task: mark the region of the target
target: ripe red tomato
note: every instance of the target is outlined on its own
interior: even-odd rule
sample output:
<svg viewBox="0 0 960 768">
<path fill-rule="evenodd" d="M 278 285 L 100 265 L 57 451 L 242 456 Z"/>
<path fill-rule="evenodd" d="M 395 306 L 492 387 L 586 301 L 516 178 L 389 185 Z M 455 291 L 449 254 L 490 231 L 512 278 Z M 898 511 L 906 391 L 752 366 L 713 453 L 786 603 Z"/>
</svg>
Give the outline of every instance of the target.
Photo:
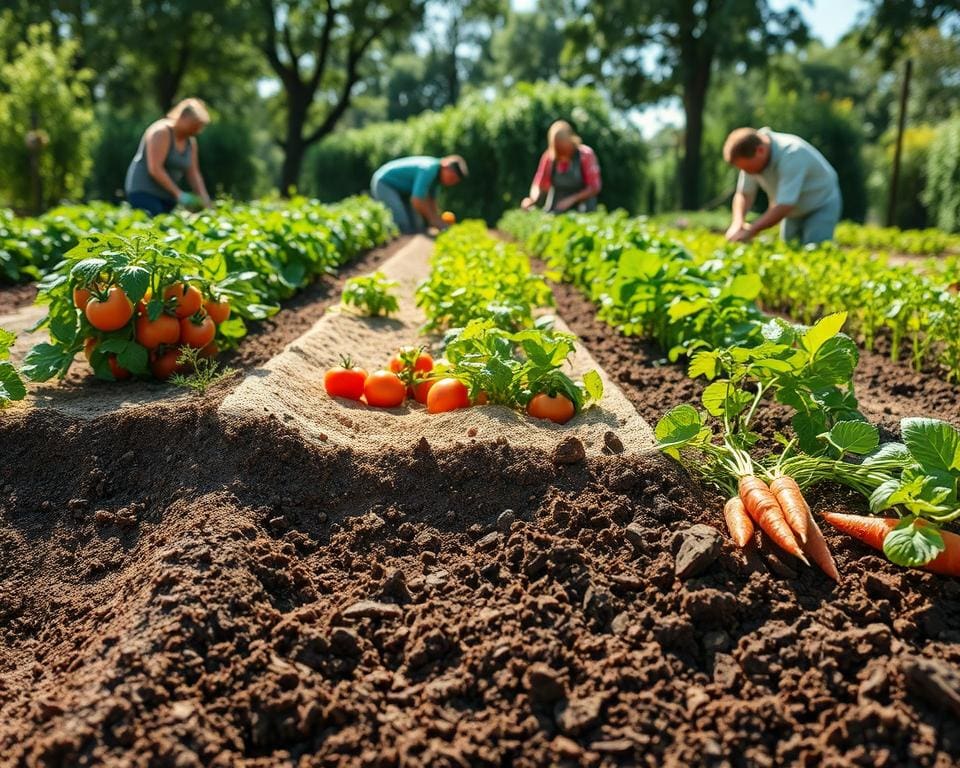
<svg viewBox="0 0 960 768">
<path fill-rule="evenodd" d="M 178 365 L 177 360 L 181 351 L 176 347 L 172 347 L 161 352 L 157 351 L 152 352 L 150 356 L 150 367 L 153 374 L 156 378 L 163 380 L 168 380 L 174 373 L 183 371 L 183 366 Z"/>
<path fill-rule="evenodd" d="M 403 382 L 395 373 L 384 370 L 378 370 L 367 376 L 363 389 L 363 393 L 369 405 L 379 407 L 397 407 L 403 403 L 406 395 L 406 386 Z"/>
<path fill-rule="evenodd" d="M 474 405 L 486 405 L 489 399 L 487 393 L 484 391 L 480 391 L 474 400 Z"/>
<path fill-rule="evenodd" d="M 409 368 L 402 357 L 407 356 L 412 356 L 417 349 L 413 347 L 404 347 L 390 359 L 389 370 L 396 374 L 400 374 Z M 433 368 L 434 362 L 432 356 L 427 352 L 420 350 L 418 355 L 414 358 L 413 373 L 429 373 Z"/>
<path fill-rule="evenodd" d="M 367 371 L 353 366 L 349 360 L 345 360 L 342 365 L 331 368 L 325 373 L 324 384 L 326 392 L 332 397 L 340 397 L 353 400 L 359 400 L 364 393 L 364 385 L 367 378 Z"/>
<path fill-rule="evenodd" d="M 116 285 L 109 289 L 106 300 L 102 301 L 95 296 L 91 296 L 85 308 L 86 317 L 95 328 L 102 331 L 115 331 L 127 324 L 133 315 L 133 306 L 122 289 Z"/>
<path fill-rule="evenodd" d="M 184 317 L 179 321 L 180 331 L 180 344 L 187 345 L 200 349 L 213 341 L 216 333 L 216 326 L 211 318 L 206 315 L 195 317 Z"/>
<path fill-rule="evenodd" d="M 148 349 L 154 349 L 162 344 L 169 345 L 174 345 L 178 343 L 181 333 L 180 322 L 174 317 L 166 314 L 162 314 L 152 322 L 146 314 L 141 314 L 137 319 L 135 325 L 136 341 Z"/>
<path fill-rule="evenodd" d="M 112 354 L 108 354 L 107 360 L 110 370 L 116 380 L 124 380 L 129 379 L 132 375 L 129 371 L 123 368 L 118 364 L 116 356 Z"/>
<path fill-rule="evenodd" d="M 181 318 L 189 317 L 199 311 L 203 303 L 203 297 L 199 290 L 192 286 L 178 282 L 167 287 L 163 294 L 164 301 L 174 300 L 173 306 L 176 317 Z"/>
<path fill-rule="evenodd" d="M 217 302 L 211 299 L 205 302 L 204 307 L 207 313 L 216 324 L 219 325 L 228 319 L 230 315 L 230 304 L 226 301 Z"/>
<path fill-rule="evenodd" d="M 429 391 L 427 398 L 427 411 L 432 414 L 450 411 L 461 408 L 469 407 L 470 403 L 467 388 L 461 381 L 455 378 L 444 378 L 435 382 Z"/>
<path fill-rule="evenodd" d="M 409 390 L 409 394 L 418 402 L 426 405 L 428 396 L 430 390 L 437 381 L 429 379 L 420 382 L 412 386 Z"/>
<path fill-rule="evenodd" d="M 559 393 L 553 396 L 542 393 L 533 397 L 528 404 L 527 413 L 534 418 L 547 419 L 559 424 L 563 424 L 570 420 L 575 414 L 575 407 L 572 401 L 564 395 Z"/>
<path fill-rule="evenodd" d="M 73 300 L 76 307 L 82 311 L 86 309 L 88 303 L 91 295 L 89 288 L 77 286 L 73 290 Z"/>
</svg>

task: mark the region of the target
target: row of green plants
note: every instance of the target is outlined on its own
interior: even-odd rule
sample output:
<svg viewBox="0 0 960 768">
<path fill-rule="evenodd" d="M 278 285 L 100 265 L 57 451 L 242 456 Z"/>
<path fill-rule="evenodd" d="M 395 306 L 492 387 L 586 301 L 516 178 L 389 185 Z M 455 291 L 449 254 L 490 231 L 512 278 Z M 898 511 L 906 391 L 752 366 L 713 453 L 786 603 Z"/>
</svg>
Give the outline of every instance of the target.
<svg viewBox="0 0 960 768">
<path fill-rule="evenodd" d="M 840 483 L 864 494 L 874 515 L 892 513 L 896 516 L 823 515 L 833 525 L 880 549 L 894 562 L 960 576 L 960 538 L 941 527 L 960 516 L 960 433 L 950 424 L 934 419 L 905 419 L 901 425 L 903 442 L 880 445 L 878 431 L 860 414 L 852 380 L 860 354 L 855 341 L 841 331 L 848 319 L 847 312 L 832 313 L 807 327 L 764 316 L 755 303 L 765 282 L 739 251 L 718 251 L 709 259 L 698 259 L 674 240 L 620 214 L 553 217 L 519 212 L 507 215 L 498 226 L 518 239 L 562 278 L 575 283 L 597 303 L 599 315 L 625 333 L 657 341 L 673 360 L 687 359 L 690 377 L 704 377 L 710 382 L 701 396 L 701 409 L 685 404 L 668 411 L 654 430 L 661 448 L 728 496 L 724 515 L 734 541 L 742 547 L 753 541 L 755 528 L 786 552 L 820 566 L 831 578 L 840 579 L 836 566 L 802 492 L 819 481 Z M 772 401 L 792 411 L 789 431 L 766 439 L 753 428 L 759 413 Z"/>
<path fill-rule="evenodd" d="M 819 246 L 795 247 L 767 237 L 742 245 L 727 244 L 721 236 L 700 231 L 674 231 L 667 235 L 684 244 L 698 263 L 737 264 L 760 278 L 759 300 L 767 309 L 785 313 L 806 324 L 826 314 L 845 310 L 848 314 L 847 329 L 865 349 L 886 354 L 895 363 L 906 357 L 915 370 L 931 370 L 942 374 L 949 381 L 960 381 L 960 298 L 960 280 L 955 269 L 959 261 L 955 256 L 931 261 L 927 268 L 896 263 L 867 250 L 841 248 L 827 242 Z"/>
<path fill-rule="evenodd" d="M 851 222 L 842 222 L 836 227 L 834 242 L 842 246 L 896 253 L 934 256 L 954 252 L 960 252 L 960 235 L 952 234 L 935 228 L 905 230 L 894 227 L 884 227 L 869 225 L 862 225 Z"/>
<path fill-rule="evenodd" d="M 208 212 L 188 219 L 174 216 L 122 234 L 88 234 L 40 282 L 38 302 L 48 306 L 48 313 L 36 327 L 47 329 L 50 341 L 36 345 L 28 354 L 21 371 L 36 382 L 66 376 L 77 354 L 83 350 L 98 377 L 112 380 L 138 375 L 166 379 L 181 371 L 181 348 L 195 348 L 202 357 L 213 358 L 221 349 L 235 347 L 247 333 L 247 321 L 264 319 L 279 311 L 279 304 L 322 274 L 332 273 L 360 253 L 389 240 L 396 232 L 389 212 L 381 205 L 366 198 L 355 198 L 327 207 L 303 199 Z"/>
</svg>

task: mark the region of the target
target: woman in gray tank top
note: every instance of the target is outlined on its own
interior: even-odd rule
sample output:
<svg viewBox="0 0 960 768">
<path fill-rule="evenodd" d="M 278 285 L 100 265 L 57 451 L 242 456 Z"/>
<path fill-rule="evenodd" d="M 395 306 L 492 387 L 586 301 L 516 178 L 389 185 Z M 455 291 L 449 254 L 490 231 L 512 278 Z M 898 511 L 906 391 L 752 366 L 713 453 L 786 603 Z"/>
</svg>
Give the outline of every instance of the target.
<svg viewBox="0 0 960 768">
<path fill-rule="evenodd" d="M 558 120 L 551 125 L 548 132 L 548 149 L 543 153 L 528 196 L 521 203 L 522 208 L 529 209 L 542 203 L 546 211 L 557 213 L 569 210 L 588 211 L 595 210 L 598 196 L 602 186 L 599 163 L 593 150 L 583 143 L 566 121 Z"/>
<path fill-rule="evenodd" d="M 145 132 L 127 172 L 125 184 L 126 197 L 131 206 L 145 211 L 152 216 L 171 211 L 177 203 L 192 207 L 201 206 L 210 207 L 210 200 L 199 167 L 196 137 L 209 122 L 209 115 L 202 100 L 191 98 L 180 102 L 163 118 L 151 124 Z M 185 191 L 181 187 L 185 177 L 195 194 Z"/>
</svg>

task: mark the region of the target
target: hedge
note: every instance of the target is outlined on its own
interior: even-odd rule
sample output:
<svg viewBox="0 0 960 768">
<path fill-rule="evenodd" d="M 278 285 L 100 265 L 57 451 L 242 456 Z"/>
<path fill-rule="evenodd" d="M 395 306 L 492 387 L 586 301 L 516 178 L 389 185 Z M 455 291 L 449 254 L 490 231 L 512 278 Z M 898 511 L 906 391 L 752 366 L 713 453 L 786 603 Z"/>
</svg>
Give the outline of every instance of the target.
<svg viewBox="0 0 960 768">
<path fill-rule="evenodd" d="M 491 100 L 476 92 L 465 98 L 457 105 L 436 113 L 426 113 L 403 122 L 380 123 L 342 132 L 323 141 L 308 156 L 302 191 L 327 202 L 367 190 L 375 168 L 391 159 L 406 155 L 440 155 L 458 153 L 465 157 L 472 175 L 459 186 L 441 191 L 441 204 L 463 217 L 482 218 L 493 225 L 505 210 L 516 206 L 527 193 L 546 142 L 546 130 L 555 119 L 567 119 L 599 156 L 603 181 L 600 203 L 633 211 L 637 210 L 646 168 L 646 151 L 639 133 L 608 106 L 604 98 L 594 90 L 539 83 L 516 85 L 507 95 Z"/>
</svg>

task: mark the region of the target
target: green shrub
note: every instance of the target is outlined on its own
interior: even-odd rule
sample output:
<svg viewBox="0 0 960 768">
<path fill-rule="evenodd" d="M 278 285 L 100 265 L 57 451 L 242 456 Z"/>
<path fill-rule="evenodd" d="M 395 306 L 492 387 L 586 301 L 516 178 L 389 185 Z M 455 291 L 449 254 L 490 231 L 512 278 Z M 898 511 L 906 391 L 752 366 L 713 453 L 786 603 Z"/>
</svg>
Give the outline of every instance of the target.
<svg viewBox="0 0 960 768">
<path fill-rule="evenodd" d="M 927 168 L 927 188 L 925 197 L 932 221 L 938 228 L 952 232 L 960 232 L 960 114 L 940 126 L 930 150 Z"/>
<path fill-rule="evenodd" d="M 439 156 L 453 152 L 465 156 L 472 176 L 459 186 L 442 190 L 443 206 L 455 211 L 460 218 L 479 217 L 493 224 L 505 210 L 516 206 L 528 192 L 539 158 L 545 148 L 547 127 L 556 119 L 568 119 L 599 158 L 603 180 L 602 203 L 637 211 L 644 183 L 646 155 L 639 133 L 613 112 L 599 94 L 590 89 L 541 84 L 519 84 L 508 95 L 490 101 L 477 92 L 463 99 L 458 106 L 419 116 L 402 123 L 382 123 L 340 133 L 322 142 L 309 156 L 304 191 L 328 202 L 368 189 L 370 178 L 378 166 L 398 156 L 423 154 Z"/>
</svg>

